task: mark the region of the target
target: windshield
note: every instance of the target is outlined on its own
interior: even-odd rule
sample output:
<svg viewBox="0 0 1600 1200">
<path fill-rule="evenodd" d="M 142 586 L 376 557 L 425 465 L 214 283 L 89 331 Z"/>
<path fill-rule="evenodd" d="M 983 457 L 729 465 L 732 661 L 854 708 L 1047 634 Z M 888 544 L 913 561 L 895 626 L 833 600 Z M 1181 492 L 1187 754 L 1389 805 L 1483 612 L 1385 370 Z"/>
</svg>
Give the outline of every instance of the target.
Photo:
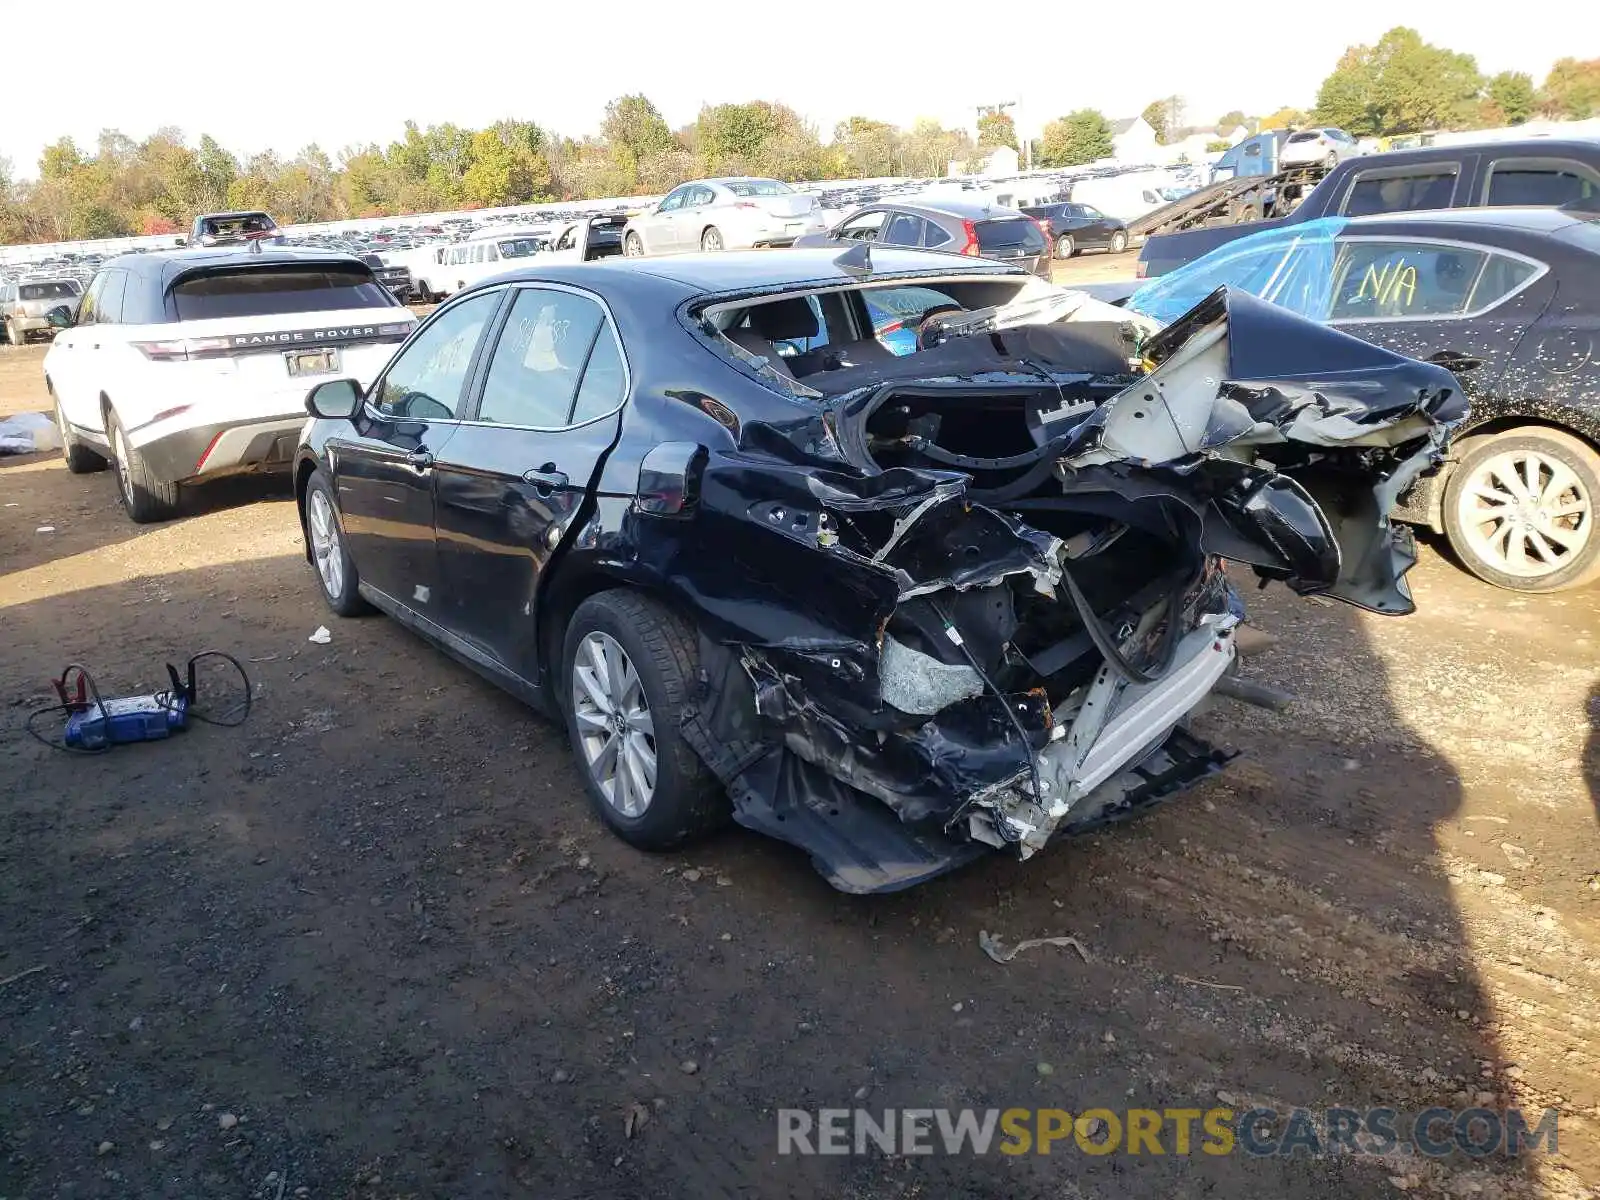
<svg viewBox="0 0 1600 1200">
<path fill-rule="evenodd" d="M 758 196 L 772 196 L 793 194 L 793 190 L 780 181 L 764 179 L 732 181 L 724 185 L 734 194 L 741 197 Z"/>
<path fill-rule="evenodd" d="M 1332 310 L 1334 269 L 1338 237 L 1348 222 L 1341 218 L 1324 218 L 1255 234 L 1233 241 L 1174 271 L 1140 286 L 1126 302 L 1126 307 L 1167 324 L 1181 316 L 1224 284 L 1280 305 L 1310 319 L 1325 320 Z"/>
<path fill-rule="evenodd" d="M 526 237 L 503 240 L 497 243 L 500 254 L 503 259 L 526 257 L 540 252 L 547 248 L 548 242 L 544 238 Z"/>
<path fill-rule="evenodd" d="M 368 268 L 342 265 L 304 264 L 246 268 L 231 268 L 184 277 L 170 289 L 180 321 L 277 314 L 323 312 L 365 308 L 390 308 L 396 305 L 389 292 L 373 278 Z"/>
<path fill-rule="evenodd" d="M 26 283 L 19 286 L 19 299 L 24 300 L 65 299 L 75 299 L 79 294 L 78 285 L 72 281 L 51 281 L 38 283 Z"/>
</svg>

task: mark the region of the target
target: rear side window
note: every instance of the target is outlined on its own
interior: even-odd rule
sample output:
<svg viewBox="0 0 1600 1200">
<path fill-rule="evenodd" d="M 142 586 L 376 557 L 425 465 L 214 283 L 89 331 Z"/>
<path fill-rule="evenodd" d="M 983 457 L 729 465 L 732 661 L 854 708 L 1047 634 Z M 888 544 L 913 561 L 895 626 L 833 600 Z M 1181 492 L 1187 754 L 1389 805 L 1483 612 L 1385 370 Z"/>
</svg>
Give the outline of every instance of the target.
<svg viewBox="0 0 1600 1200">
<path fill-rule="evenodd" d="M 1046 247 L 1044 235 L 1035 222 L 1025 217 L 977 222 L 975 228 L 980 252 L 1043 253 Z"/>
<path fill-rule="evenodd" d="M 1357 176 L 1347 194 L 1343 210 L 1345 215 L 1358 216 L 1397 212 L 1448 208 L 1451 204 L 1459 169 L 1459 164 L 1451 163 L 1405 171 L 1366 172 Z"/>
<path fill-rule="evenodd" d="M 1562 207 L 1571 205 L 1594 211 L 1600 193 L 1600 174 L 1578 163 L 1564 162 L 1534 162 L 1512 160 L 1491 165 L 1483 202 L 1490 206 L 1517 206 Z"/>
<path fill-rule="evenodd" d="M 605 312 L 594 300 L 569 292 L 524 287 L 517 296 L 493 354 L 478 411 L 479 421 L 545 429 L 565 427 L 573 423 L 573 413 L 589 357 L 601 339 L 610 337 Z M 584 401 L 589 410 L 605 398 L 593 392 Z M 596 392 L 604 392 L 603 380 L 596 383 Z M 610 373 L 619 375 L 619 362 Z"/>
<path fill-rule="evenodd" d="M 940 247 L 952 241 L 951 235 L 934 222 L 926 221 L 924 229 L 924 237 L 923 246 L 930 248 Z"/>
<path fill-rule="evenodd" d="M 39 283 L 25 283 L 20 285 L 20 299 L 27 300 L 62 299 L 75 301 L 80 293 L 78 285 L 71 281 L 51 281 Z"/>
<path fill-rule="evenodd" d="M 1330 317 L 1337 320 L 1459 316 L 1485 310 L 1507 297 L 1539 273 L 1538 265 L 1483 249 L 1464 246 L 1395 242 L 1350 242 L 1343 247 L 1335 271 L 1335 295 Z"/>
<path fill-rule="evenodd" d="M 179 321 L 356 309 L 395 307 L 395 300 L 365 267 L 312 265 L 231 268 L 183 278 L 171 290 Z"/>
<path fill-rule="evenodd" d="M 922 245 L 922 219 L 907 213 L 896 213 L 889 221 L 880 239 L 884 244 L 913 247 Z"/>
</svg>

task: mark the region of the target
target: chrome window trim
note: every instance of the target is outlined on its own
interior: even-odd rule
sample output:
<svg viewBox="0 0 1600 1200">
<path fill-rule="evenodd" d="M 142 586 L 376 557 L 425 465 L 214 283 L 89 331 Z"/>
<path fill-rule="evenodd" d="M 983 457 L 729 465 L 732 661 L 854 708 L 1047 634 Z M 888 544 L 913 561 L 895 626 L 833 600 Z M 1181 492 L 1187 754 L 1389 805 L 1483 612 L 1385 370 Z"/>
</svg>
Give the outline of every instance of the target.
<svg viewBox="0 0 1600 1200">
<path fill-rule="evenodd" d="M 1527 279 L 1486 306 L 1462 313 L 1379 317 L 1358 317 L 1328 318 L 1329 326 L 1372 323 L 1407 323 L 1431 321 L 1451 321 L 1472 319 L 1488 314 L 1524 291 L 1549 273 L 1550 267 L 1542 261 L 1518 252 L 1484 244 L 1436 237 L 1372 234 L 1336 238 L 1339 243 L 1378 243 L 1437 246 L 1514 259 L 1537 269 Z"/>
<path fill-rule="evenodd" d="M 566 292 L 595 302 L 602 310 L 623 367 L 624 381 L 621 400 L 614 408 L 578 423 L 559 426 L 546 426 L 511 424 L 473 419 L 451 422 L 463 426 L 542 433 L 559 433 L 582 428 L 613 417 L 627 405 L 632 393 L 631 365 L 613 313 L 607 301 L 598 294 L 576 286 L 553 281 L 532 280 L 510 282 L 502 286 L 517 291 L 537 290 Z M 490 352 L 488 367 L 493 366 L 493 351 L 498 348 L 498 340 Z M 481 405 L 482 390 L 480 386 L 475 401 Z M 586 376 L 588 364 L 586 360 L 584 372 Z M 516 301 L 514 296 L 511 301 L 513 307 Z M 511 318 L 508 310 L 507 321 Z M 505 332 L 502 324 L 501 335 Z"/>
</svg>

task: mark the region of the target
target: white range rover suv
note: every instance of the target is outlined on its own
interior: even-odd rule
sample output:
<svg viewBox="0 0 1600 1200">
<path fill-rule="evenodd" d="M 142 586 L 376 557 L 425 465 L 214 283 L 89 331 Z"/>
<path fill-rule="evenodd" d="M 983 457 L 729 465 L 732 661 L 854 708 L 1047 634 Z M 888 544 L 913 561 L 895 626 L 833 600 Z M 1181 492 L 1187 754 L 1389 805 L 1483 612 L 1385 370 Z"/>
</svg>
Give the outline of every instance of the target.
<svg viewBox="0 0 1600 1200">
<path fill-rule="evenodd" d="M 310 387 L 324 378 L 351 377 L 369 385 L 417 321 L 361 261 L 349 255 L 258 247 L 125 255 L 109 261 L 97 272 L 69 324 L 58 330 L 43 363 L 69 470 L 78 474 L 116 464 L 122 505 L 136 523 L 175 516 L 182 485 L 240 471 L 289 469 L 306 414 L 305 397 Z"/>
</svg>

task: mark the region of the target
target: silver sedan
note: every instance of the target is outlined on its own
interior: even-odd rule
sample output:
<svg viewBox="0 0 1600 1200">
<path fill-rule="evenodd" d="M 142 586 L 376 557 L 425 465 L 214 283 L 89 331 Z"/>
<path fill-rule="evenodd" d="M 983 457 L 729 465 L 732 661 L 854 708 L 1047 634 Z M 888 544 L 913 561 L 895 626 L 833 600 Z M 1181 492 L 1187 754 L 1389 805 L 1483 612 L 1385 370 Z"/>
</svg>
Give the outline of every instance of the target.
<svg viewBox="0 0 1600 1200">
<path fill-rule="evenodd" d="M 795 191 L 779 180 L 742 177 L 690 181 L 673 190 L 651 211 L 633 218 L 624 230 L 623 253 L 632 256 L 790 245 L 799 237 L 825 229 L 825 223 L 814 197 Z"/>
</svg>

